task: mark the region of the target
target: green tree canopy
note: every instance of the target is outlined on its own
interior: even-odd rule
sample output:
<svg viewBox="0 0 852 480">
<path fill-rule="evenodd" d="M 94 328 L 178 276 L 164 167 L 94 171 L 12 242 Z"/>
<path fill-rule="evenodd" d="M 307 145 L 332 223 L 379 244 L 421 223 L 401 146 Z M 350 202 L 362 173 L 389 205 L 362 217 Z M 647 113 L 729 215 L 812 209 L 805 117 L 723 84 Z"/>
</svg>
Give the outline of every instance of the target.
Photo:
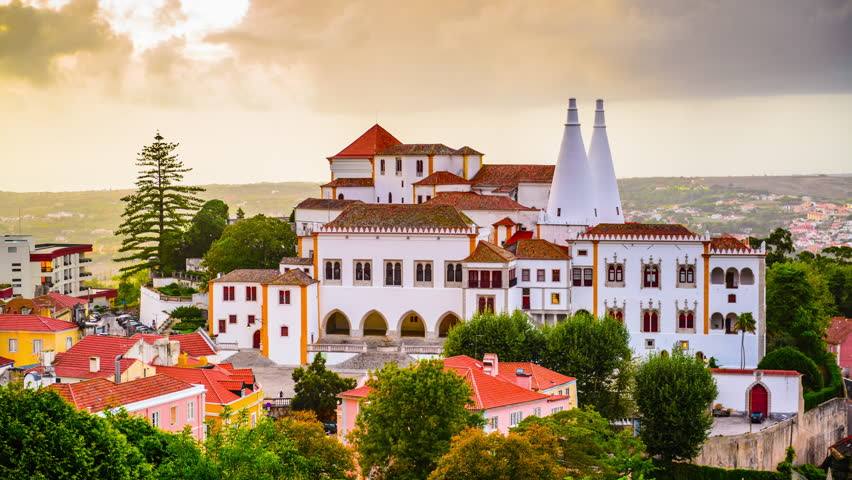
<svg viewBox="0 0 852 480">
<path fill-rule="evenodd" d="M 591 405 L 602 415 L 608 418 L 623 418 L 631 413 L 630 390 L 632 383 L 633 364 L 627 329 L 621 322 L 608 317 L 599 319 L 583 314 L 578 314 L 567 319 L 547 331 L 547 346 L 542 362 L 544 366 L 563 374 L 572 376 L 577 379 L 578 400 L 584 405 Z"/>
<path fill-rule="evenodd" d="M 625 430 L 617 432 L 612 428 L 609 421 L 590 407 L 563 411 L 547 417 L 526 417 L 512 432 L 536 432 L 532 427 L 545 427 L 555 434 L 560 444 L 558 463 L 567 468 L 569 474 L 575 478 L 593 478 L 603 480 L 613 480 L 624 477 L 639 478 L 643 474 L 649 473 L 653 466 L 645 454 L 645 447 L 641 440 L 633 436 L 631 432 Z"/>
<path fill-rule="evenodd" d="M 471 402 L 471 391 L 463 378 L 453 372 L 444 370 L 442 362 L 437 360 L 423 360 L 403 370 L 394 364 L 386 364 L 368 383 L 372 390 L 361 406 L 356 422 L 356 428 L 350 435 L 353 444 L 359 453 L 359 463 L 365 475 L 372 472 L 384 479 L 424 480 L 433 469 L 438 459 L 448 451 L 452 437 L 468 427 L 481 427 L 484 423 L 481 414 L 468 411 L 465 407 Z"/>
<path fill-rule="evenodd" d="M 816 363 L 794 347 L 782 347 L 769 352 L 759 363 L 758 368 L 774 370 L 795 370 L 803 375 L 803 386 L 806 391 L 813 391 L 820 390 L 824 384 L 824 378 Z"/>
<path fill-rule="evenodd" d="M 317 354 L 307 368 L 299 367 L 291 374 L 294 382 L 295 395 L 291 402 L 291 409 L 296 410 L 310 410 L 323 422 L 333 422 L 336 416 L 337 394 L 356 387 L 356 379 L 342 377 L 336 373 L 327 369 L 325 359 L 321 354 Z"/>
<path fill-rule="evenodd" d="M 183 231 L 189 217 L 200 205 L 201 201 L 196 195 L 204 190 L 199 187 L 182 185 L 184 174 L 192 170 L 185 167 L 175 152 L 179 144 L 166 142 L 158 131 L 151 145 L 144 146 L 136 161 L 140 169 L 136 182 L 136 190 L 131 194 L 120 199 L 125 203 L 122 222 L 114 234 L 123 238 L 119 251 L 122 255 L 114 260 L 129 263 L 120 269 L 121 273 L 128 274 L 147 269 L 156 272 L 161 272 L 163 267 L 164 247 L 173 248 L 171 244 L 163 245 L 162 241 Z"/>
<path fill-rule="evenodd" d="M 206 253 L 215 240 L 219 239 L 228 224 L 229 207 L 221 200 L 215 199 L 206 202 L 199 210 L 192 219 L 191 223 L 184 236 L 185 250 L 184 254 L 186 258 L 202 258 Z"/>
<path fill-rule="evenodd" d="M 555 435 L 546 427 L 539 425 L 533 425 L 521 432 L 512 431 L 506 436 L 498 432 L 487 434 L 478 428 L 470 428 L 453 437 L 450 449 L 439 461 L 436 468 L 429 476 L 429 480 L 559 480 L 565 479 L 566 470 L 558 462 L 560 455 L 560 445 Z"/>
<path fill-rule="evenodd" d="M 779 227 L 772 231 L 769 236 L 765 238 L 749 237 L 749 243 L 752 248 L 759 248 L 762 242 L 766 242 L 766 265 L 769 266 L 786 261 L 793 253 L 795 249 L 791 234 L 788 230 Z"/>
<path fill-rule="evenodd" d="M 832 308 L 832 297 L 823 278 L 805 263 L 798 262 L 777 263 L 768 269 L 766 280 L 766 302 L 767 340 L 770 350 L 783 346 L 794 346 L 819 363 L 825 349 L 824 336 L 830 320 L 830 312 Z"/>
<path fill-rule="evenodd" d="M 204 264 L 212 278 L 219 273 L 226 273 L 239 268 L 277 268 L 282 257 L 295 255 L 295 235 L 288 224 L 277 219 L 260 215 L 227 226 L 219 239 L 214 242 L 204 257 Z"/>
<path fill-rule="evenodd" d="M 485 312 L 475 314 L 471 320 L 457 325 L 451 329 L 444 345 L 445 356 L 465 355 L 481 360 L 483 353 L 496 353 L 501 361 L 539 361 L 545 346 L 545 340 L 543 332 L 530 323 L 525 313 L 516 310 L 513 314 Z"/>
<path fill-rule="evenodd" d="M 280 437 L 292 440 L 297 450 L 305 459 L 304 465 L 311 478 L 320 479 L 346 479 L 353 478 L 355 469 L 352 450 L 341 443 L 336 437 L 327 435 L 315 415 L 311 412 L 293 412 L 292 414 L 275 421 L 275 426 Z"/>
<path fill-rule="evenodd" d="M 713 421 L 708 407 L 717 395 L 716 383 L 702 362 L 675 349 L 670 356 L 654 355 L 639 367 L 636 377 L 636 387 L 635 396 L 639 411 L 641 437 L 650 455 L 659 455 L 666 463 L 675 460 L 690 460 L 696 456 L 707 437 Z"/>
</svg>

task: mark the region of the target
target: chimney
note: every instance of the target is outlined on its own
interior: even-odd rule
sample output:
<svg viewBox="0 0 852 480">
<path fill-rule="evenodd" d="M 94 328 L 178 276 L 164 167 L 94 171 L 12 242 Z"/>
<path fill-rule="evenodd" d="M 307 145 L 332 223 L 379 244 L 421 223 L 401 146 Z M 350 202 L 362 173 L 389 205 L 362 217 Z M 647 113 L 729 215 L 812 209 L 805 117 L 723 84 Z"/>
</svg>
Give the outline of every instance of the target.
<svg viewBox="0 0 852 480">
<path fill-rule="evenodd" d="M 163 366 L 174 366 L 178 364 L 180 349 L 180 343 L 175 340 L 170 340 L 167 338 L 162 338 L 155 341 L 153 345 L 154 351 L 154 355 L 156 358 L 155 364 Z"/>
<path fill-rule="evenodd" d="M 523 368 L 517 368 L 515 372 L 515 383 L 519 386 L 528 390 L 532 390 L 532 378 L 531 374 L 527 374 Z"/>
<path fill-rule="evenodd" d="M 594 186 L 580 127 L 576 99 L 570 98 L 566 121 L 551 187 L 546 213 L 546 223 L 561 225 L 588 225 L 593 224 L 595 215 L 594 208 Z"/>
<path fill-rule="evenodd" d="M 121 384 L 121 360 L 123 357 L 123 355 L 116 355 L 114 362 L 114 384 Z"/>
<path fill-rule="evenodd" d="M 596 101 L 595 123 L 588 154 L 588 159 L 593 179 L 593 187 L 596 194 L 594 206 L 597 215 L 594 223 L 624 223 L 624 217 L 607 134 L 603 101 L 601 98 Z"/>
<path fill-rule="evenodd" d="M 51 366 L 54 361 L 55 357 L 55 350 L 46 350 L 42 352 L 42 366 L 47 367 Z"/>
<path fill-rule="evenodd" d="M 91 356 L 89 359 L 89 369 L 90 373 L 96 373 L 100 371 L 100 357 L 95 356 Z"/>
<path fill-rule="evenodd" d="M 495 377 L 499 374 L 499 362 L 497 354 L 493 353 L 486 353 L 483 357 L 483 370 L 485 374 Z"/>
</svg>

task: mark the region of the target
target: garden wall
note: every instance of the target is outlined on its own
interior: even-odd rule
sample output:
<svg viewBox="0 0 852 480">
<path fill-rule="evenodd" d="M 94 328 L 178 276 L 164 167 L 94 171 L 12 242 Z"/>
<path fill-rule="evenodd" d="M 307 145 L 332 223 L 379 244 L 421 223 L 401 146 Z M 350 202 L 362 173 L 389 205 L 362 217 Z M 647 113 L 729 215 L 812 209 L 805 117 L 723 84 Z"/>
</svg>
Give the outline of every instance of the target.
<svg viewBox="0 0 852 480">
<path fill-rule="evenodd" d="M 693 463 L 717 467 L 765 470 L 775 470 L 778 463 L 784 459 L 787 447 L 792 443 L 797 455 L 795 464 L 805 463 L 818 464 L 822 462 L 827 454 L 827 448 L 846 436 L 846 401 L 842 398 L 836 398 L 822 404 L 815 408 L 804 413 L 801 417 L 796 416 L 755 433 L 712 437 L 706 441 L 699 456 L 694 459 Z"/>
</svg>

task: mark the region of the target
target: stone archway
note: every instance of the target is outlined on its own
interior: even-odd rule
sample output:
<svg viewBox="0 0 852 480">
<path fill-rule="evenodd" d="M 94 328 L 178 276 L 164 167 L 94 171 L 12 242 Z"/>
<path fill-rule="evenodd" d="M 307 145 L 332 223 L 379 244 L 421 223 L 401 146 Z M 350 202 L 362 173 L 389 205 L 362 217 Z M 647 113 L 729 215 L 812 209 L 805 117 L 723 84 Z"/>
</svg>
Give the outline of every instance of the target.
<svg viewBox="0 0 852 480">
<path fill-rule="evenodd" d="M 387 335 L 388 326 L 385 318 L 382 314 L 375 310 L 372 310 L 363 317 L 361 322 L 363 334 L 365 336 L 383 336 Z"/>
<path fill-rule="evenodd" d="M 324 323 L 325 327 L 325 333 L 328 335 L 351 335 L 351 326 L 348 317 L 339 310 L 334 310 L 327 315 Z"/>
<path fill-rule="evenodd" d="M 459 316 L 452 312 L 448 312 L 443 316 L 439 322 L 438 331 L 439 337 L 447 337 L 450 330 L 461 322 Z"/>
<path fill-rule="evenodd" d="M 426 328 L 424 319 L 418 313 L 411 311 L 401 316 L 399 323 L 399 333 L 401 337 L 426 337 Z"/>
</svg>

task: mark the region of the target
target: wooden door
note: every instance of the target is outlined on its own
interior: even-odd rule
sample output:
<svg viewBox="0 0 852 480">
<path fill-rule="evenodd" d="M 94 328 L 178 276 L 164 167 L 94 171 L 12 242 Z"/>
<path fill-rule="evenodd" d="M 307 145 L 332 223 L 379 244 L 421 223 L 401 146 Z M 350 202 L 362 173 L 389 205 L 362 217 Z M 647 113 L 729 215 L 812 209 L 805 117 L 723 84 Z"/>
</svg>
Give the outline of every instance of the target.
<svg viewBox="0 0 852 480">
<path fill-rule="evenodd" d="M 764 386 L 760 384 L 756 384 L 751 390 L 750 395 L 751 413 L 759 412 L 766 416 L 769 414 L 768 407 L 768 393 Z"/>
<path fill-rule="evenodd" d="M 260 349 L 261 345 L 261 334 L 260 330 L 256 330 L 253 335 L 253 343 L 252 348 L 256 349 Z"/>
</svg>

